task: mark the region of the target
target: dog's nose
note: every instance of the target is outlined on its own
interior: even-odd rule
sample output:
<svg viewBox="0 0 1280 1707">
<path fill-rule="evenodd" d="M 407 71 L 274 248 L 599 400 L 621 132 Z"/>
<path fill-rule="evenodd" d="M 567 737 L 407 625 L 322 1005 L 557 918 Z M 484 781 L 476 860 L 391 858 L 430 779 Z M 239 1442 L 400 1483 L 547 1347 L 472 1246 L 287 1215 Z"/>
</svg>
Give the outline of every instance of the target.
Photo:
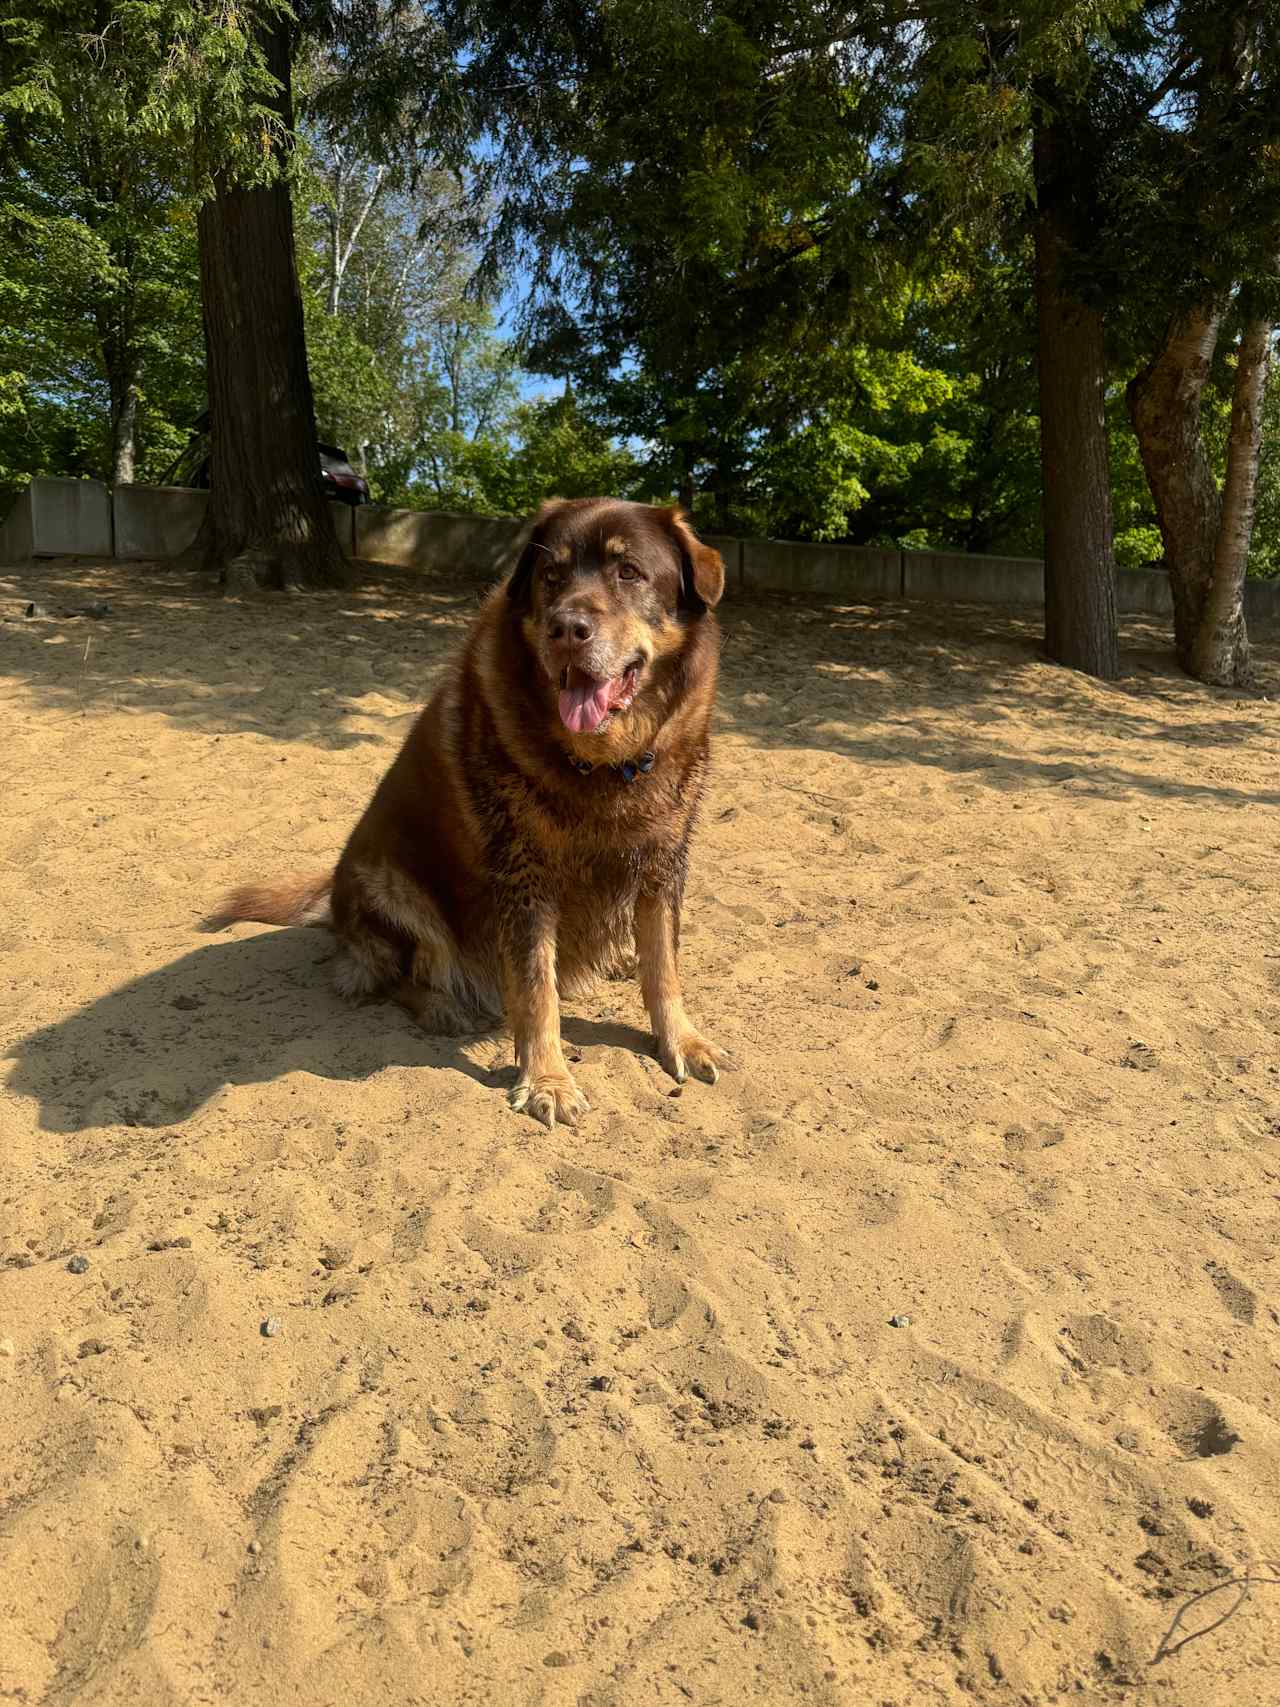
<svg viewBox="0 0 1280 1707">
<path fill-rule="evenodd" d="M 549 636 L 554 641 L 568 640 L 573 644 L 585 644 L 593 638 L 595 631 L 594 621 L 584 613 L 575 611 L 563 613 L 552 620 L 549 630 Z"/>
</svg>

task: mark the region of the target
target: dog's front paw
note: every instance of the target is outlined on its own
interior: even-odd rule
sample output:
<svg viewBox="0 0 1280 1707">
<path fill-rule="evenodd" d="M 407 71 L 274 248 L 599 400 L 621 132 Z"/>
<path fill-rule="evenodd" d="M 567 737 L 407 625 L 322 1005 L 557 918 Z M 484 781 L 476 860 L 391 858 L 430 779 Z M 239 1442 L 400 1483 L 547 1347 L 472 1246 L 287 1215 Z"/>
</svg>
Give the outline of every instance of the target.
<svg viewBox="0 0 1280 1707">
<path fill-rule="evenodd" d="M 691 1029 L 676 1039 L 660 1039 L 658 1051 L 661 1064 L 678 1083 L 683 1083 L 689 1074 L 709 1084 L 716 1084 L 721 1070 L 733 1070 L 736 1065 L 728 1053 Z"/>
<path fill-rule="evenodd" d="M 518 1111 L 526 1111 L 549 1128 L 553 1128 L 557 1122 L 574 1127 L 582 1115 L 590 1111 L 590 1104 L 569 1073 L 565 1071 L 531 1076 L 523 1074 L 509 1095 L 510 1105 Z"/>
</svg>

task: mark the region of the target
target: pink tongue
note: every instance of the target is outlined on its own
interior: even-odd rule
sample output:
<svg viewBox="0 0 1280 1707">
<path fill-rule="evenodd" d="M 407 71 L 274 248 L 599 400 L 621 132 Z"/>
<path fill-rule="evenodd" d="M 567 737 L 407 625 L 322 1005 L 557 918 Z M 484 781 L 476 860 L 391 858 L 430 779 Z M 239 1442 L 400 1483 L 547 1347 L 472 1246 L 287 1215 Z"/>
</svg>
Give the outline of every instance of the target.
<svg viewBox="0 0 1280 1707">
<path fill-rule="evenodd" d="M 612 682 L 608 680 L 597 682 L 588 680 L 581 685 L 575 685 L 559 691 L 559 709 L 563 724 L 574 733 L 593 732 L 610 712 Z"/>
</svg>

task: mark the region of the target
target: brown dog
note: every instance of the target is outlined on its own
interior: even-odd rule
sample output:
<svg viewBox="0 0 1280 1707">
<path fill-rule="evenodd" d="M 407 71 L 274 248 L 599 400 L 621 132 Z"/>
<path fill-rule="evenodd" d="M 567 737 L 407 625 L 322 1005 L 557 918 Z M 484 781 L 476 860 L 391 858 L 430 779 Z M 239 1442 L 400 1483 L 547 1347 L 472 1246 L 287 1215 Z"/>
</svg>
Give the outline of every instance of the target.
<svg viewBox="0 0 1280 1707">
<path fill-rule="evenodd" d="M 274 924 L 330 923 L 343 946 L 336 979 L 344 995 L 386 992 L 406 1004 L 430 1032 L 481 1030 L 504 1013 L 515 1040 L 518 1080 L 509 1100 L 546 1123 L 574 1122 L 589 1106 L 570 1074 L 561 1047 L 558 997 L 628 963 L 634 940 L 642 990 L 664 1067 L 680 1082 L 688 1072 L 712 1084 L 728 1058 L 694 1028 L 684 1009 L 676 965 L 689 838 L 708 763 L 709 722 L 719 661 L 715 605 L 725 585 L 720 555 L 697 540 L 679 511 L 603 499 L 547 503 L 508 583 L 488 596 L 468 637 L 380 784 L 332 875 L 236 890 L 210 925 L 249 919 Z"/>
</svg>

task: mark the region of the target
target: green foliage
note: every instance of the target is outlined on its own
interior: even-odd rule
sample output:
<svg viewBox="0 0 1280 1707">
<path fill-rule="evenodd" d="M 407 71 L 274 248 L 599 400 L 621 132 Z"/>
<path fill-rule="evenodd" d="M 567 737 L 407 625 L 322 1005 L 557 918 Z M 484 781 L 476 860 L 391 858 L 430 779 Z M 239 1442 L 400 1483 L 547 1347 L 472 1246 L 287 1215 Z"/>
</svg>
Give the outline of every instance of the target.
<svg viewBox="0 0 1280 1707">
<path fill-rule="evenodd" d="M 1124 394 L 1124 379 L 1108 388 L 1107 407 L 1113 510 L 1115 534 L 1114 547 L 1116 564 L 1122 568 L 1140 568 L 1161 562 L 1163 547 L 1136 440 L 1129 421 Z"/>
<path fill-rule="evenodd" d="M 1276 579 L 1280 578 L 1280 386 L 1273 381 L 1268 391 L 1263 420 L 1263 447 L 1259 471 L 1256 514 L 1249 568 L 1251 574 Z"/>
<path fill-rule="evenodd" d="M 759 526 L 783 535 L 1035 554 L 1040 550 L 1039 459 L 1031 325 L 1020 293 L 1021 263 L 956 244 L 949 259 L 911 292 L 901 291 L 895 309 L 883 302 L 881 338 L 874 344 L 848 346 L 803 367 L 793 408 L 761 446 L 753 471 Z"/>
<path fill-rule="evenodd" d="M 891 511 L 907 494 L 922 460 L 932 461 L 934 475 L 946 477 L 947 435 L 938 418 L 962 384 L 941 370 L 925 367 L 909 350 L 853 346 L 827 362 L 809 410 L 764 435 L 753 457 L 750 476 L 768 531 L 815 539 L 838 539 L 862 532 L 857 519 L 875 493 L 878 512 L 870 525 L 881 533 L 892 531 Z M 948 446 L 953 457 L 960 443 L 952 433 Z"/>
<path fill-rule="evenodd" d="M 270 178 L 278 168 L 277 148 L 286 141 L 273 100 L 276 85 L 266 70 L 258 35 L 263 28 L 293 15 L 286 0 L 238 0 L 237 4 L 206 5 L 195 0 L 25 0 L 21 10 L 0 9 L 0 117 L 8 144 L 30 147 L 33 139 L 65 125 L 102 138 L 109 149 L 130 136 L 147 160 L 164 159 L 171 187 L 207 194 L 215 171 L 232 169 L 249 180 Z"/>
<path fill-rule="evenodd" d="M 389 503 L 425 503 L 428 490 L 453 508 L 493 507 L 471 467 L 473 446 L 492 437 L 500 444 L 519 391 L 514 350 L 494 333 L 493 311 L 471 289 L 476 267 L 459 181 L 447 174 L 432 174 L 412 184 L 401 171 L 364 162 L 351 149 L 317 137 L 300 185 L 306 199 L 298 227 L 310 366 L 321 435 L 344 446 L 367 475 L 375 499 Z"/>
<path fill-rule="evenodd" d="M 483 494 L 485 506 L 500 514 L 519 515 L 530 513 L 544 500 L 553 496 L 572 498 L 605 492 L 625 497 L 640 496 L 641 471 L 635 456 L 584 414 L 571 392 L 562 397 L 522 403 L 514 409 L 508 423 L 509 440 L 501 442 L 490 436 L 475 443 L 469 468 Z"/>
<path fill-rule="evenodd" d="M 1130 564 L 1159 556 L 1158 533 L 1120 387 L 1187 290 L 1254 278 L 1280 204 L 1280 100 L 1269 102 L 1280 56 L 1251 63 L 1207 150 L 1192 128 L 1198 93 L 1220 75 L 1226 15 L 1201 0 L 1172 12 L 1130 0 L 1035 5 L 1004 25 L 971 3 L 925 6 L 905 30 L 889 8 L 837 12 L 778 0 L 727 0 L 712 12 L 673 0 L 619 0 L 572 8 L 559 0 L 299 8 L 294 41 L 303 138 L 285 137 L 258 42 L 282 0 L 209 7 L 170 0 L 0 0 L 0 493 L 33 472 L 111 475 L 113 412 L 133 384 L 139 477 L 159 476 L 205 401 L 194 209 L 220 170 L 254 181 L 290 171 L 313 386 L 321 435 L 346 447 L 381 501 L 519 515 L 549 495 L 605 490 L 658 499 L 692 496 L 700 524 L 729 531 L 1038 553 L 1040 485 L 1029 225 L 1029 126 L 1049 108 L 1072 113 L 1090 171 L 1075 193 L 1090 237 L 1077 287 L 1107 301 L 1117 380 L 1109 398 L 1118 560 Z M 1274 387 L 1268 409 L 1252 570 L 1280 574 L 1280 405 Z M 530 289 L 517 337 L 500 335 L 493 314 L 506 269 Z M 1206 403 L 1206 440 L 1220 463 L 1231 374 L 1222 362 Z M 1278 25 L 1271 6 L 1229 8 L 1269 51 Z M 564 395 L 522 402 L 530 370 Z"/>
<path fill-rule="evenodd" d="M 581 394 L 624 441 L 645 446 L 649 484 L 693 496 L 698 519 L 717 528 L 815 538 L 891 539 L 1038 548 L 1038 469 L 1024 245 L 922 230 L 916 203 L 943 159 L 920 132 L 909 148 L 893 138 L 902 78 L 945 73 L 941 60 L 921 70 L 892 27 L 879 34 L 871 14 L 834 31 L 808 7 L 727 5 L 712 17 L 671 0 L 585 8 L 479 8 L 471 78 L 503 129 L 504 234 L 511 250 L 535 242 L 537 290 L 525 325 L 532 365 L 573 378 Z M 1003 126 L 1000 190 L 1025 189 L 1025 148 L 1008 140 L 1020 123 L 1001 100 L 984 124 L 987 141 Z M 528 91 L 555 85 L 562 101 L 528 100 Z"/>
<path fill-rule="evenodd" d="M 40 473 L 111 476 L 111 403 L 131 388 L 138 397 L 136 431 L 140 478 L 156 478 L 175 451 L 179 437 L 173 419 L 188 417 L 197 405 L 203 354 L 198 301 L 194 203 L 181 184 L 181 154 L 147 117 L 147 102 L 154 99 L 149 67 L 124 58 L 114 32 L 109 49 L 91 30 L 103 20 L 90 9 L 36 7 L 19 21 L 0 22 L 0 59 L 8 74 L 0 107 L 0 488 L 11 490 L 27 476 Z M 119 40 L 130 44 L 135 17 L 121 20 Z"/>
<path fill-rule="evenodd" d="M 420 471 L 398 496 L 412 507 L 515 516 L 531 513 L 546 498 L 584 496 L 606 492 L 625 497 L 659 497 L 645 487 L 643 467 L 637 458 L 582 412 L 572 393 L 559 397 L 518 403 L 501 424 L 501 429 L 471 437 L 443 428 L 424 440 Z"/>
</svg>

